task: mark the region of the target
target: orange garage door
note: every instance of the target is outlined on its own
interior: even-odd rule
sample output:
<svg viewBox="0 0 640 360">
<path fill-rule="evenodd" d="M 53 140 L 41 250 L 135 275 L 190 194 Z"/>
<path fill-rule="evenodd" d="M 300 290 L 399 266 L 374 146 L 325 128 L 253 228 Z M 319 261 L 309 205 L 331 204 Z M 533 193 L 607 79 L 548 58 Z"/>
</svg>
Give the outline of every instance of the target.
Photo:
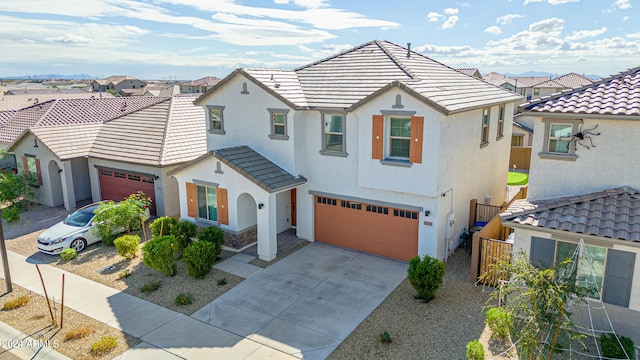
<svg viewBox="0 0 640 360">
<path fill-rule="evenodd" d="M 331 244 L 407 261 L 417 255 L 418 245 L 418 223 L 419 215 L 416 211 L 350 201 L 327 197 L 315 196 L 314 200 L 315 240 Z"/>
<path fill-rule="evenodd" d="M 151 215 L 156 216 L 154 177 L 153 175 L 145 175 L 137 173 L 131 173 L 123 170 L 99 169 L 99 177 L 102 200 L 109 200 L 120 201 L 141 190 L 146 196 L 151 198 L 152 203 L 149 210 Z"/>
</svg>

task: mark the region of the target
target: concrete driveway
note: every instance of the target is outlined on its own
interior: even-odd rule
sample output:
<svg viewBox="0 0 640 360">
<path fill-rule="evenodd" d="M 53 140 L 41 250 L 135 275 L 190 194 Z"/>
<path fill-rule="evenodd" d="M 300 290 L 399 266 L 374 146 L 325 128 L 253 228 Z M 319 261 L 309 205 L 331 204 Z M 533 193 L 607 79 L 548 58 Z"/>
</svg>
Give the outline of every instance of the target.
<svg viewBox="0 0 640 360">
<path fill-rule="evenodd" d="M 304 359 L 325 359 L 406 277 L 407 263 L 384 258 L 319 243 L 312 243 L 269 267 L 252 275 L 241 283 L 192 315 L 197 319 L 236 334 Z"/>
</svg>

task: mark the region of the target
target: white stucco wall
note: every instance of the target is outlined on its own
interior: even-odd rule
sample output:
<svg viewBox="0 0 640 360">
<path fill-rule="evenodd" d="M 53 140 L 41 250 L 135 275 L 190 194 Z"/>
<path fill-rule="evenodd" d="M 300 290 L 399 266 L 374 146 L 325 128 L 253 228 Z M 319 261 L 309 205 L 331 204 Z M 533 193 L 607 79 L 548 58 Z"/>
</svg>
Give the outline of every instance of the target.
<svg viewBox="0 0 640 360">
<path fill-rule="evenodd" d="M 91 183 L 92 197 L 93 201 L 102 201 L 99 180 L 98 167 L 103 167 L 147 174 L 158 176 L 154 183 L 157 216 L 177 216 L 179 207 L 179 202 L 177 196 L 177 184 L 168 178 L 166 173 L 175 167 L 168 167 L 162 168 L 121 162 L 94 158 L 90 158 L 88 162 Z"/>
<path fill-rule="evenodd" d="M 84 200 L 92 198 L 91 186 L 89 173 L 88 162 L 86 158 L 75 158 L 70 160 L 73 172 L 73 178 L 74 190 L 76 201 Z"/>
<path fill-rule="evenodd" d="M 626 185 L 636 189 L 640 189 L 640 166 L 636 165 L 635 157 L 640 153 L 640 144 L 636 136 L 640 133 L 640 123 L 636 121 L 630 121 L 606 119 L 594 119 L 584 118 L 583 130 L 593 128 L 597 123 L 600 136 L 592 136 L 594 147 L 589 150 L 578 145 L 576 153 L 578 158 L 574 161 L 567 161 L 555 159 L 543 159 L 538 155 L 546 146 L 544 137 L 545 126 L 541 118 L 536 118 L 533 143 L 528 195 L 529 199 L 534 200 L 585 194 Z M 590 146 L 588 140 L 582 143 Z"/>
<path fill-rule="evenodd" d="M 49 181 L 50 173 L 49 165 L 50 161 L 55 161 L 59 168 L 61 169 L 62 165 L 58 158 L 46 147 L 38 140 L 38 147 L 34 147 L 35 136 L 29 132 L 22 138 L 14 149 L 17 165 L 21 172 L 24 172 L 22 158 L 25 154 L 34 155 L 40 162 L 41 173 L 43 185 L 35 189 L 35 197 L 38 202 L 48 206 L 53 206 L 60 205 L 58 198 L 53 199 Z M 53 176 L 58 176 L 58 174 L 53 174 Z"/>
</svg>

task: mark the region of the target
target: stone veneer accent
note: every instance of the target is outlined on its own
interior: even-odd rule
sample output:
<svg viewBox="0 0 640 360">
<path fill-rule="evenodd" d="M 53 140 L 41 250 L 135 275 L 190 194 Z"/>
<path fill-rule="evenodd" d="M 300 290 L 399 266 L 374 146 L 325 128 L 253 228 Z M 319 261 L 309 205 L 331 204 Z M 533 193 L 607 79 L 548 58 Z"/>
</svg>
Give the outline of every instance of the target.
<svg viewBox="0 0 640 360">
<path fill-rule="evenodd" d="M 244 247 L 253 243 L 257 242 L 257 227 L 255 226 L 237 233 L 233 233 L 225 232 L 224 246 L 236 249 L 240 249 Z"/>
</svg>

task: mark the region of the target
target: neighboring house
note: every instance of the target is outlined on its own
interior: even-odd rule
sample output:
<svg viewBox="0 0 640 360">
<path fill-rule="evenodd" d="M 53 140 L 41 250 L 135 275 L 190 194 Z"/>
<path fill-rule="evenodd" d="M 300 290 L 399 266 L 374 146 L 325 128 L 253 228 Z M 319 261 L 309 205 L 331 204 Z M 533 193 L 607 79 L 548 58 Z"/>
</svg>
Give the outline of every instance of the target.
<svg viewBox="0 0 640 360">
<path fill-rule="evenodd" d="M 134 77 L 129 76 L 125 75 L 114 75 L 101 80 L 95 80 L 91 82 L 91 87 L 94 92 L 104 92 L 108 90 L 115 91 L 115 93 L 120 93 L 121 90 L 126 89 L 138 89 L 146 87 L 146 82 L 140 80 Z"/>
<path fill-rule="evenodd" d="M 147 85 L 144 89 L 143 96 L 174 96 L 180 93 L 180 89 L 178 85 Z"/>
<path fill-rule="evenodd" d="M 86 91 L 81 91 L 79 92 L 74 92 L 70 93 L 64 92 L 57 92 L 39 93 L 33 94 L 30 92 L 26 94 L 10 95 L 0 95 L 0 111 L 11 110 L 19 110 L 33 105 L 51 100 L 60 99 L 72 99 L 95 98 L 112 98 L 113 95 L 106 93 L 98 93 L 98 94 Z"/>
<path fill-rule="evenodd" d="M 195 80 L 179 83 L 179 89 L 180 93 L 205 93 L 209 89 L 222 80 L 216 77 L 209 76 Z"/>
<path fill-rule="evenodd" d="M 485 75 L 483 79 L 487 82 L 496 86 L 506 89 L 522 96 L 523 98 L 514 104 L 517 106 L 524 102 L 532 99 L 534 94 L 534 85 L 550 80 L 550 76 L 536 77 L 537 76 L 517 77 L 510 77 L 494 72 L 492 72 Z"/>
<path fill-rule="evenodd" d="M 64 204 L 67 209 L 73 209 L 77 201 L 86 199 L 99 200 L 121 200 L 133 192 L 142 191 L 154 201 L 150 211 L 154 215 L 178 216 L 179 210 L 177 183 L 165 174 L 174 167 L 199 156 L 206 152 L 204 112 L 201 107 L 193 105 L 194 96 L 150 97 L 74 100 L 58 100 L 46 105 L 47 111 L 41 114 L 39 119 L 18 133 L 9 148 L 17 156 L 22 171 L 30 171 L 38 180 L 39 186 L 36 190 L 36 199 L 45 205 L 54 206 Z"/>
<path fill-rule="evenodd" d="M 513 116 L 512 131 L 512 138 L 511 145 L 519 147 L 529 147 L 532 145 L 533 137 L 533 128 L 525 124 L 521 121 L 522 117 L 520 113 Z"/>
<path fill-rule="evenodd" d="M 586 245 L 582 254 L 589 254 L 592 262 L 582 260 L 578 265 L 579 276 L 594 276 L 596 288 L 601 291 L 601 301 L 640 312 L 640 191 L 640 167 L 635 160 L 640 148 L 637 136 L 640 132 L 640 66 L 603 79 L 574 90 L 524 104 L 521 108 L 523 114 L 534 117 L 535 125 L 528 194 L 529 199 L 516 201 L 507 211 L 500 215 L 503 225 L 514 229 L 514 250 L 525 250 L 536 265 L 545 266 L 556 264 L 571 254 L 581 239 Z M 630 314 L 638 321 L 640 313 Z"/>
<path fill-rule="evenodd" d="M 475 77 L 479 79 L 483 79 L 483 78 L 478 68 L 459 68 L 455 70 L 457 70 L 469 76 L 471 76 Z"/>
<path fill-rule="evenodd" d="M 492 198 L 495 205 L 504 203 L 511 134 L 513 103 L 520 97 L 390 42 L 376 40 L 320 61 L 292 70 L 256 69 L 237 69 L 194 102 L 206 109 L 208 154 L 171 171 L 179 183 L 182 218 L 204 225 L 218 225 L 230 235 L 233 247 L 244 247 L 256 241 L 260 259 L 271 260 L 276 256 L 277 234 L 293 227 L 300 238 L 343 246 L 404 260 L 426 253 L 444 260 L 457 245 L 468 221 L 470 199 Z"/>
<path fill-rule="evenodd" d="M 536 99 L 566 90 L 576 88 L 590 84 L 595 81 L 575 73 L 569 73 L 553 79 L 541 82 L 532 86 L 533 91 L 531 99 Z"/>
</svg>

